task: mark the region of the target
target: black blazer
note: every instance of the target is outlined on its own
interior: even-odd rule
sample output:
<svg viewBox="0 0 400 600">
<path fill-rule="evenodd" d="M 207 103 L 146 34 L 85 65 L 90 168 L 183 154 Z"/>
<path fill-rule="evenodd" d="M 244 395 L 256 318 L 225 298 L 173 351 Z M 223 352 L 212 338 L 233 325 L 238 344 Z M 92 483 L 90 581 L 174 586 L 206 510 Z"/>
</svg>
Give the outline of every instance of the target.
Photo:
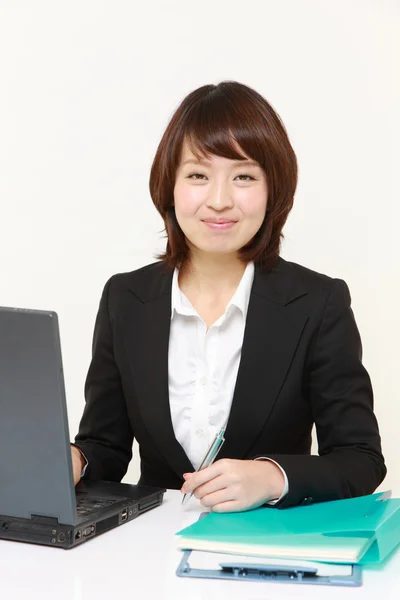
<svg viewBox="0 0 400 600">
<path fill-rule="evenodd" d="M 373 395 L 369 376 L 361 362 L 361 342 L 350 304 L 349 289 L 344 281 L 327 277 L 280 258 L 277 267 L 269 272 L 256 267 L 250 298 L 240 363 L 229 420 L 219 458 L 251 459 L 257 456 L 270 456 L 286 470 L 290 493 L 279 503 L 279 507 L 343 498 L 372 493 L 386 475 L 377 423 L 373 411 Z M 162 263 L 155 263 L 129 273 L 115 274 L 105 285 L 95 323 L 92 358 L 85 385 L 86 405 L 75 442 L 88 458 L 89 464 L 84 479 L 120 481 L 126 472 L 132 453 L 133 437 L 139 442 L 141 463 L 140 483 L 170 488 L 180 488 L 183 482 L 182 474 L 194 469 L 174 435 L 169 406 L 168 383 L 168 351 L 171 308 L 172 273 L 165 271 Z M 320 456 L 310 456 L 312 423 L 316 424 Z"/>
</svg>

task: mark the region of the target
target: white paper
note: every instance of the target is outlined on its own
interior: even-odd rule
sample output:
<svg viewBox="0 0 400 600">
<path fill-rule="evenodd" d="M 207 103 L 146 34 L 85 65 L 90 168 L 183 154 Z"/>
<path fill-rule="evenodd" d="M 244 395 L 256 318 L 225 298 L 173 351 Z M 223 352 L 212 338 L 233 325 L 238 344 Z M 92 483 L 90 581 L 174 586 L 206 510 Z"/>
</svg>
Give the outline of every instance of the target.
<svg viewBox="0 0 400 600">
<path fill-rule="evenodd" d="M 268 544 L 256 543 L 252 544 L 214 540 L 208 540 L 175 536 L 178 549 L 188 549 L 209 552 L 235 555 L 256 556 L 264 558 L 313 561 L 332 563 L 356 563 L 371 544 L 374 538 L 350 538 L 330 537 L 319 534 L 317 535 L 301 535 L 297 536 L 302 541 L 295 546 L 288 545 L 285 536 L 275 537 L 269 537 Z M 318 544 L 315 545 L 315 537 L 318 537 Z"/>
</svg>

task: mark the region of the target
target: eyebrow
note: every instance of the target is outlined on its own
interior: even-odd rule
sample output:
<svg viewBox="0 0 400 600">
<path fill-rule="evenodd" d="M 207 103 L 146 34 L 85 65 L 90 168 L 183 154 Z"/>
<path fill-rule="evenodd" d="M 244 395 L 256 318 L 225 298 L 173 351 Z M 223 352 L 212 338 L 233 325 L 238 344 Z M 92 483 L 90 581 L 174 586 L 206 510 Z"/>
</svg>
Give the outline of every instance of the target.
<svg viewBox="0 0 400 600">
<path fill-rule="evenodd" d="M 260 167 L 259 163 L 255 162 L 257 161 L 250 160 L 244 159 L 246 160 L 237 160 L 233 161 L 235 166 L 256 167 Z M 182 163 L 182 166 L 189 164 L 208 166 L 211 164 L 210 161 L 192 159 L 188 159 Z"/>
</svg>

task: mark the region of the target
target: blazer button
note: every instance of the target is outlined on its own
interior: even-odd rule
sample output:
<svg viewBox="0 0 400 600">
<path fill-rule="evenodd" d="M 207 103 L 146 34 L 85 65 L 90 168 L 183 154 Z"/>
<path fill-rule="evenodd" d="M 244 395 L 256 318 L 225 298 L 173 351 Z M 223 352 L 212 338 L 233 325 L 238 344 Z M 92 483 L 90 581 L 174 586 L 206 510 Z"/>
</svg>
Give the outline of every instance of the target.
<svg viewBox="0 0 400 600">
<path fill-rule="evenodd" d="M 313 498 L 311 497 L 306 497 L 306 499 L 305 497 L 301 503 L 301 505 L 308 505 L 312 503 L 313 503 Z"/>
</svg>

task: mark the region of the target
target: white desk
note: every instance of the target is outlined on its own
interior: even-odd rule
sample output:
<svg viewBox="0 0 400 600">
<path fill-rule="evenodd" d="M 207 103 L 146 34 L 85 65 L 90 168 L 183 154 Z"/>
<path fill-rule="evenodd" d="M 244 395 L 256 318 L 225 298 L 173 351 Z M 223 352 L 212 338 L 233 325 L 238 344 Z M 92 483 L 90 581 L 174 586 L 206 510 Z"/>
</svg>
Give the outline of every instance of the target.
<svg viewBox="0 0 400 600">
<path fill-rule="evenodd" d="M 132 522 L 108 532 L 72 550 L 66 550 L 14 542 L 0 541 L 0 598 L 7 600 L 149 600 L 270 600 L 274 599 L 341 600 L 400 600 L 400 550 L 392 556 L 383 569 L 365 567 L 363 576 L 364 584 L 359 588 L 334 587 L 257 582 L 210 580 L 179 578 L 175 574 L 181 553 L 175 549 L 174 533 L 195 521 L 202 509 L 197 500 L 192 499 L 184 510 L 180 508 L 181 495 L 179 491 L 169 491 L 165 495 L 163 505 L 141 516 Z"/>
</svg>

